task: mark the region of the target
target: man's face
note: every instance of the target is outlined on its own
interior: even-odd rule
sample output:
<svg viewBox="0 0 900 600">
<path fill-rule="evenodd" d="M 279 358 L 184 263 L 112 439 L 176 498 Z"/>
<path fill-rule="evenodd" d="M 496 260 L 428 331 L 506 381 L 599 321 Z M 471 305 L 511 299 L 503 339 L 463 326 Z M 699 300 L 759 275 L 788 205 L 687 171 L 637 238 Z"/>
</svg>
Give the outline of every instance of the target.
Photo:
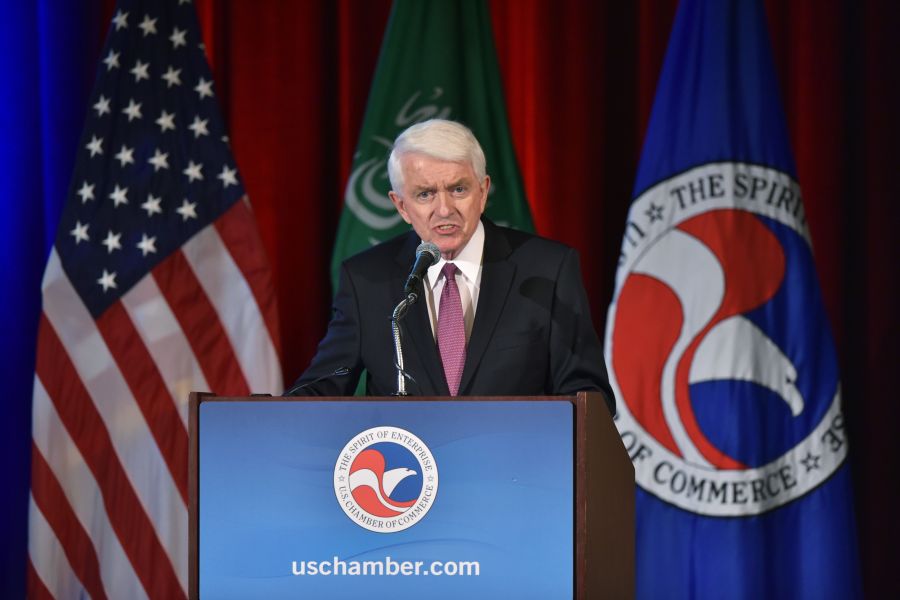
<svg viewBox="0 0 900 600">
<path fill-rule="evenodd" d="M 445 259 L 450 260 L 456 257 L 474 233 L 485 207 L 491 179 L 487 176 L 483 182 L 478 181 L 471 164 L 445 161 L 421 154 L 412 153 L 402 156 L 400 162 L 403 173 L 403 186 L 399 192 L 391 191 L 389 196 L 403 219 L 410 224 L 423 241 L 429 241 L 437 245 Z"/>
</svg>

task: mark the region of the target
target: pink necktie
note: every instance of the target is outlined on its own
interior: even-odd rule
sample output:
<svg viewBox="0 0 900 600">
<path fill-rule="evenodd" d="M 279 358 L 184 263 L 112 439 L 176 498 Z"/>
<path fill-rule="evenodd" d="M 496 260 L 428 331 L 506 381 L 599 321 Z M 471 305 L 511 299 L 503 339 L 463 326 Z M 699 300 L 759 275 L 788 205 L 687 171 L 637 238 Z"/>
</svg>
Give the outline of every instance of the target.
<svg viewBox="0 0 900 600">
<path fill-rule="evenodd" d="M 446 379 L 451 395 L 457 395 L 465 361 L 466 349 L 465 329 L 461 299 L 455 276 L 457 269 L 456 264 L 446 263 L 442 270 L 445 279 L 445 283 L 441 294 L 437 330 L 437 340 Z"/>
</svg>

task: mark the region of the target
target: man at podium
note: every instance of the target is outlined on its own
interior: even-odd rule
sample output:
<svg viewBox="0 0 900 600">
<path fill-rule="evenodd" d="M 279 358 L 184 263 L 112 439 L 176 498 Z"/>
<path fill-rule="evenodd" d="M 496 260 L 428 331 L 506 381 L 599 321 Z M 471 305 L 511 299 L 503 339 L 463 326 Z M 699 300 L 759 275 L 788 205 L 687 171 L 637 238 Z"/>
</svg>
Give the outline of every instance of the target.
<svg viewBox="0 0 900 600">
<path fill-rule="evenodd" d="M 329 328 L 308 368 L 285 395 L 352 396 L 364 371 L 367 395 L 394 395 L 398 380 L 390 318 L 396 305 L 404 299 L 411 268 L 418 262 L 422 275 L 420 284 L 413 279 L 418 300 L 410 306 L 402 322 L 404 369 L 409 392 L 412 396 L 511 396 L 573 394 L 581 390 L 602 392 L 612 414 L 615 410 L 600 342 L 592 323 L 576 250 L 560 243 L 493 224 L 483 216 L 491 183 L 482 147 L 468 128 L 453 121 L 435 119 L 412 125 L 397 137 L 388 161 L 391 201 L 412 230 L 349 258 L 342 265 Z M 416 257 L 433 251 L 427 271 Z"/>
</svg>

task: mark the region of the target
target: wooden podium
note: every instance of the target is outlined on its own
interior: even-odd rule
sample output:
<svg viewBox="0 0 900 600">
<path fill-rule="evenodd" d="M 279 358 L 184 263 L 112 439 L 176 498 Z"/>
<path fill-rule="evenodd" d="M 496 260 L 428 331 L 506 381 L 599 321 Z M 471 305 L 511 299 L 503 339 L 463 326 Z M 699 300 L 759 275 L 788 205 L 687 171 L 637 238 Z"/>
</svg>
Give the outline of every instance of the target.
<svg viewBox="0 0 900 600">
<path fill-rule="evenodd" d="M 333 408 L 337 410 L 375 410 L 385 414 L 402 407 L 403 416 L 419 410 L 478 407 L 479 403 L 503 411 L 506 430 L 515 430 L 518 412 L 534 407 L 564 408 L 571 417 L 570 440 L 573 453 L 571 474 L 573 507 L 565 507 L 564 513 L 575 517 L 572 526 L 572 589 L 576 598 L 631 598 L 634 594 L 634 496 L 634 469 L 600 394 L 581 392 L 575 396 L 523 397 L 443 397 L 311 398 L 257 396 L 241 398 L 219 397 L 211 394 L 194 392 L 190 394 L 189 407 L 189 596 L 200 599 L 201 595 L 201 506 L 215 506 L 221 499 L 213 497 L 201 497 L 202 440 L 207 428 L 210 436 L 216 421 L 205 422 L 202 407 L 227 409 L 228 405 L 241 408 L 240 423 L 254 423 L 254 413 L 269 408 Z M 431 426 L 454 427 L 451 419 Z M 207 490 L 206 494 L 215 496 L 218 492 Z M 376 537 L 384 534 L 361 532 Z"/>
</svg>

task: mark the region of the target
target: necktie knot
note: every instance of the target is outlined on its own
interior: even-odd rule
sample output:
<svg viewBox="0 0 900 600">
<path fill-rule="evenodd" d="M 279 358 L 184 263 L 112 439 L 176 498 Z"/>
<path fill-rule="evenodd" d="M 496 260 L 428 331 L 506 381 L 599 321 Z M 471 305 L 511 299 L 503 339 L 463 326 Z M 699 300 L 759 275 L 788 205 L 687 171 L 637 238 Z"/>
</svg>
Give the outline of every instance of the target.
<svg viewBox="0 0 900 600">
<path fill-rule="evenodd" d="M 448 279 L 454 278 L 458 268 L 454 263 L 446 262 L 442 269 L 442 273 L 447 281 Z"/>
</svg>

